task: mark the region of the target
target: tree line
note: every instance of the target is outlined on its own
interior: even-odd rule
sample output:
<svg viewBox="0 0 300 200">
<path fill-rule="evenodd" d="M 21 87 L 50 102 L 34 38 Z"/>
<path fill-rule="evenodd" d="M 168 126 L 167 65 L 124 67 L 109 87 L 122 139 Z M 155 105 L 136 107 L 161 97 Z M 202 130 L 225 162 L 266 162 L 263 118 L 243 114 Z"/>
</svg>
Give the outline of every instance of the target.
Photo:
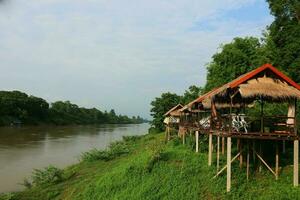
<svg viewBox="0 0 300 200">
<path fill-rule="evenodd" d="M 32 125 L 45 124 L 66 125 L 75 124 L 102 124 L 106 123 L 113 124 L 127 124 L 142 123 L 146 121 L 139 116 L 129 117 L 125 115 L 117 115 L 113 109 L 108 112 L 106 111 L 103 112 L 96 108 L 87 108 L 81 107 L 68 101 L 58 101 L 50 104 L 45 100 L 41 98 L 33 96 L 30 96 L 25 93 L 18 91 L 0 91 L 0 125 L 2 126 L 16 124 L 28 124 Z"/>
<path fill-rule="evenodd" d="M 300 4 L 299 0 L 266 0 L 269 5 L 270 13 L 274 16 L 274 20 L 263 32 L 262 36 L 259 38 L 249 36 L 242 38 L 238 37 L 233 39 L 231 43 L 222 44 L 219 51 L 212 56 L 211 60 L 207 65 L 207 72 L 206 83 L 203 87 L 192 86 L 183 96 L 167 92 L 156 98 L 151 103 L 151 115 L 153 118 L 152 127 L 161 130 L 165 129 L 162 123 L 163 114 L 171 108 L 179 103 L 185 104 L 202 94 L 222 85 L 266 63 L 270 63 L 290 77 L 296 82 L 300 84 Z M 197 90 L 192 89 L 197 87 Z"/>
</svg>

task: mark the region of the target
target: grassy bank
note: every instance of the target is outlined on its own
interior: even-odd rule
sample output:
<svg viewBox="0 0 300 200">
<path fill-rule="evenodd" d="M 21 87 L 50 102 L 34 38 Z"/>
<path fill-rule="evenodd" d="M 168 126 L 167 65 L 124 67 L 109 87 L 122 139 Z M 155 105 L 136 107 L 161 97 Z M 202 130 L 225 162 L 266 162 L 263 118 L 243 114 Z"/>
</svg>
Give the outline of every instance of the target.
<svg viewBox="0 0 300 200">
<path fill-rule="evenodd" d="M 78 164 L 70 167 L 63 171 L 62 179 L 54 183 L 48 183 L 38 184 L 30 189 L 18 193 L 10 194 L 0 197 L 0 199 L 34 199 L 38 200 L 47 199 L 68 199 L 72 200 L 93 199 L 202 199 L 296 199 L 300 198 L 300 189 L 292 187 L 292 166 L 287 166 L 281 169 L 281 173 L 278 182 L 265 170 L 261 173 L 252 173 L 249 181 L 247 183 L 245 169 L 240 170 L 237 162 L 233 164 L 232 187 L 232 192 L 226 194 L 226 177 L 224 173 L 217 179 L 212 178 L 215 174 L 216 170 L 214 166 L 210 167 L 207 166 L 207 157 L 205 149 L 205 145 L 200 145 L 202 153 L 195 154 L 192 148 L 192 141 L 187 141 L 187 145 L 183 146 L 179 140 L 175 139 L 167 144 L 164 143 L 164 135 L 161 134 L 138 137 L 129 137 L 123 142 L 113 146 L 110 151 L 104 152 L 95 151 L 84 155 L 84 160 Z M 221 163 L 225 162 L 224 156 Z"/>
</svg>

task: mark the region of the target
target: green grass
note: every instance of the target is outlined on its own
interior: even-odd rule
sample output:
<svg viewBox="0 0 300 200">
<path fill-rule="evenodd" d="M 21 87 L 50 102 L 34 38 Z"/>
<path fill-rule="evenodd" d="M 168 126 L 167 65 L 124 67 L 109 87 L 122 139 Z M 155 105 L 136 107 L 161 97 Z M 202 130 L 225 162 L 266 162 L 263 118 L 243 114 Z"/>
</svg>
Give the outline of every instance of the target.
<svg viewBox="0 0 300 200">
<path fill-rule="evenodd" d="M 164 143 L 164 134 L 158 134 L 135 138 L 125 138 L 126 148 L 128 148 L 128 153 L 124 154 L 120 154 L 112 159 L 106 160 L 100 159 L 84 161 L 68 168 L 64 170 L 64 180 L 59 183 L 55 183 L 48 185 L 39 185 L 18 193 L 4 195 L 0 199 L 34 199 L 38 200 L 49 199 L 89 200 L 96 199 L 134 199 L 138 200 L 143 199 L 147 200 L 166 199 L 279 199 L 300 199 L 300 188 L 294 188 L 292 185 L 292 166 L 283 167 L 278 182 L 270 173 L 265 170 L 261 173 L 251 171 L 251 176 L 249 181 L 246 180 L 246 172 L 245 168 L 239 169 L 237 161 L 232 165 L 232 191 L 226 194 L 226 174 L 223 174 L 219 177 L 215 179 L 211 178 L 216 174 L 215 162 L 213 167 L 207 167 L 207 156 L 204 143 L 200 143 L 202 153 L 195 153 L 192 148 L 193 140 L 187 137 L 187 143 L 184 147 L 179 140 L 175 139 L 167 144 Z M 225 163 L 225 157 L 221 157 L 221 164 Z"/>
</svg>

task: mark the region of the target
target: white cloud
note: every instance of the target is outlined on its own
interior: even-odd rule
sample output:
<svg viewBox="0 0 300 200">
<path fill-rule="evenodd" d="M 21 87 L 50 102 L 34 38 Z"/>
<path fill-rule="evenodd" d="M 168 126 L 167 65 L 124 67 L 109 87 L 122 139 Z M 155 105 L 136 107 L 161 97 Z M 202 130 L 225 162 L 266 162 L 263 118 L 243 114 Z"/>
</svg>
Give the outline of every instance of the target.
<svg viewBox="0 0 300 200">
<path fill-rule="evenodd" d="M 129 1 L 115 0 L 11 0 L 9 4 L 0 8 L 0 58 L 1 62 L 0 89 L 17 89 L 41 96 L 49 100 L 68 99 L 84 106 L 94 106 L 115 109 L 123 113 L 148 115 L 150 101 L 156 96 L 165 91 L 181 92 L 192 84 L 205 84 L 205 65 L 221 43 L 230 41 L 234 36 L 258 35 L 270 20 L 269 16 L 254 22 L 244 22 L 237 19 L 223 19 L 221 14 L 258 2 L 254 0 L 215 0 L 209 1 L 189 0 L 185 1 L 179 0 L 133 0 Z M 196 24 L 209 22 L 214 28 L 191 30 Z"/>
</svg>

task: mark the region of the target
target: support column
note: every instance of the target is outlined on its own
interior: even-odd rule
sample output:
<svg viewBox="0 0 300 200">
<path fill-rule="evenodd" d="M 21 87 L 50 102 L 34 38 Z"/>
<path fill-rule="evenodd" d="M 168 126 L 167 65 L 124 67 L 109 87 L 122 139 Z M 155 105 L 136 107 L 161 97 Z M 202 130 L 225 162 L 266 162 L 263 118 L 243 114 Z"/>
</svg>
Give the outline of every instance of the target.
<svg viewBox="0 0 300 200">
<path fill-rule="evenodd" d="M 283 140 L 283 144 L 282 149 L 283 154 L 287 153 L 286 152 L 286 142 L 287 141 Z"/>
<path fill-rule="evenodd" d="M 220 136 L 218 136 L 217 139 L 217 173 L 219 170 L 219 164 L 220 150 Z"/>
<path fill-rule="evenodd" d="M 185 145 L 185 135 L 186 133 L 184 131 L 183 136 L 183 145 Z"/>
<path fill-rule="evenodd" d="M 250 150 L 249 145 L 249 141 L 247 141 L 247 180 L 249 180 L 249 165 L 250 157 L 249 148 Z"/>
<path fill-rule="evenodd" d="M 239 164 L 240 168 L 242 168 L 243 162 L 242 146 L 242 140 L 241 139 L 237 139 L 239 140 L 239 144 L 238 148 L 240 153 L 239 160 Z"/>
<path fill-rule="evenodd" d="M 225 151 L 225 139 L 226 138 L 222 137 L 222 155 L 224 155 Z"/>
<path fill-rule="evenodd" d="M 275 172 L 276 180 L 278 180 L 279 168 L 279 153 L 278 142 L 276 142 L 276 151 L 275 162 L 276 160 L 275 165 Z"/>
<path fill-rule="evenodd" d="M 262 150 L 261 141 L 259 141 L 259 155 L 262 156 Z M 263 171 L 262 170 L 262 163 L 259 159 L 259 172 Z"/>
<path fill-rule="evenodd" d="M 299 180 L 299 176 L 298 172 L 299 168 L 298 164 L 299 166 L 299 162 L 298 158 L 299 159 L 298 155 L 299 151 L 299 140 L 294 140 L 294 165 L 293 169 L 294 167 L 293 172 L 294 170 L 293 175 L 294 173 L 293 178 L 293 184 L 294 186 L 298 186 Z"/>
<path fill-rule="evenodd" d="M 209 145 L 208 149 L 209 147 L 208 152 L 208 166 L 211 166 L 212 162 L 212 135 L 210 132 L 209 137 Z"/>
<path fill-rule="evenodd" d="M 199 150 L 199 132 L 197 131 L 195 131 L 196 145 L 196 151 L 198 154 Z"/>
<path fill-rule="evenodd" d="M 226 189 L 227 187 L 227 192 L 230 192 L 231 186 L 231 137 L 228 137 L 227 140 L 227 185 Z"/>
</svg>

